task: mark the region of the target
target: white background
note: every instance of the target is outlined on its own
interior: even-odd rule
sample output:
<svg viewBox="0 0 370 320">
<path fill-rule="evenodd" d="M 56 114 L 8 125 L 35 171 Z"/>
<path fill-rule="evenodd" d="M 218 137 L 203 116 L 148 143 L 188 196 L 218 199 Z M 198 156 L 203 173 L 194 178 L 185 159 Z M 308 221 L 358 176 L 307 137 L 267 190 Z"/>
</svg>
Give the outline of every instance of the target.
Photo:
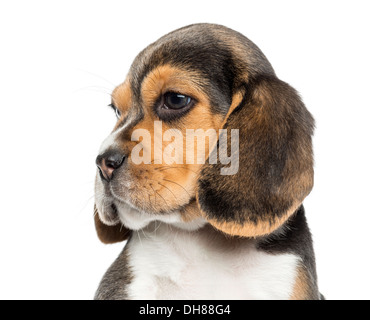
<svg viewBox="0 0 370 320">
<path fill-rule="evenodd" d="M 369 96 L 370 55 L 369 36 L 370 27 L 368 1 L 230 1 L 90 1 L 1 1 L 0 6 L 0 216 L 0 299 L 91 299 L 104 272 L 122 249 L 122 244 L 105 246 L 96 237 L 92 219 L 93 201 L 94 162 L 101 142 L 114 126 L 115 116 L 109 108 L 111 90 L 124 79 L 132 60 L 144 47 L 169 31 L 195 22 L 209 22 L 223 24 L 243 33 L 258 45 L 269 59 L 279 77 L 297 89 L 316 120 L 315 149 L 315 188 L 304 203 L 315 244 L 320 290 L 329 299 L 370 299 L 370 273 L 369 240 L 370 227 L 369 190 L 370 177 L 369 168 L 370 109 Z"/>
</svg>

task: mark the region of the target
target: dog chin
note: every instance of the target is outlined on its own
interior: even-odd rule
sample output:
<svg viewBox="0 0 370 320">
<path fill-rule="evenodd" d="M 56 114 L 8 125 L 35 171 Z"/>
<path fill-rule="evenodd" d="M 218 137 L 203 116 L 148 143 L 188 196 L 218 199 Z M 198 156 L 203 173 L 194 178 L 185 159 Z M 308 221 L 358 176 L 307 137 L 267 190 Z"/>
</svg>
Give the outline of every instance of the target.
<svg viewBox="0 0 370 320">
<path fill-rule="evenodd" d="M 143 212 L 131 207 L 128 204 L 122 203 L 119 205 L 117 205 L 118 216 L 122 224 L 127 228 L 134 231 L 140 230 L 148 226 L 153 222 L 158 222 L 163 223 L 185 230 L 192 231 L 197 230 L 201 228 L 206 224 L 206 220 L 202 218 L 199 218 L 189 222 L 185 222 L 181 217 L 181 214 L 177 211 L 172 212 L 167 214 L 156 214 Z"/>
<path fill-rule="evenodd" d="M 122 224 L 127 228 L 131 230 L 139 230 L 145 227 L 151 222 L 150 215 L 142 212 L 126 204 L 121 203 L 123 204 L 121 204 L 117 206 L 118 216 Z"/>
</svg>

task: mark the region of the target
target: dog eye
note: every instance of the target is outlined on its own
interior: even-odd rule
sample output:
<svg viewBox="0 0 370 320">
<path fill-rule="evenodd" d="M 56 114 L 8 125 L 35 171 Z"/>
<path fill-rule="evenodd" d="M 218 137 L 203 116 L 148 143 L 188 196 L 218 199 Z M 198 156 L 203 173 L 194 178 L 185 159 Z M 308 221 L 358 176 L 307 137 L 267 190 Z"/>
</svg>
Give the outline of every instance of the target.
<svg viewBox="0 0 370 320">
<path fill-rule="evenodd" d="M 107 105 L 110 106 L 112 108 L 116 115 L 117 119 L 120 119 L 121 117 L 121 113 L 119 109 L 115 106 L 112 104 Z"/>
<path fill-rule="evenodd" d="M 164 95 L 164 102 L 163 107 L 167 109 L 171 109 L 176 110 L 184 108 L 189 105 L 192 101 L 192 98 L 185 95 L 180 94 L 171 92 L 169 92 Z"/>
<path fill-rule="evenodd" d="M 189 112 L 192 108 L 197 102 L 194 98 L 180 93 L 168 92 L 162 95 L 158 101 L 155 105 L 155 112 L 160 119 L 164 121 L 171 121 L 180 118 Z"/>
<path fill-rule="evenodd" d="M 121 113 L 119 109 L 117 108 L 115 108 L 115 112 L 117 119 L 120 119 L 121 117 Z"/>
</svg>

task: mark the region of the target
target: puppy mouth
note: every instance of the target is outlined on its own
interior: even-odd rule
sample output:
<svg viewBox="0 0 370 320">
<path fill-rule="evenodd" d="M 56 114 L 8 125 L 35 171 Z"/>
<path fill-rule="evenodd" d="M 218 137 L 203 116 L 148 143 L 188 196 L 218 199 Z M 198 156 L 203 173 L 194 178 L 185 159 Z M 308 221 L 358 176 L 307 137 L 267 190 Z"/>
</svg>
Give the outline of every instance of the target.
<svg viewBox="0 0 370 320">
<path fill-rule="evenodd" d="M 118 224 L 120 222 L 118 210 L 115 204 L 113 203 L 106 205 L 102 210 L 102 212 L 98 211 L 99 212 L 99 216 L 103 223 L 109 226 L 113 226 Z"/>
<path fill-rule="evenodd" d="M 109 226 L 113 226 L 119 224 L 121 219 L 120 218 L 120 209 L 124 207 L 131 206 L 125 201 L 114 193 L 111 187 L 103 186 L 102 184 L 98 184 L 95 192 L 95 201 L 100 219 L 105 224 Z"/>
<path fill-rule="evenodd" d="M 118 218 L 118 210 L 115 204 L 113 202 L 110 207 L 111 207 L 111 212 L 113 216 Z"/>
<path fill-rule="evenodd" d="M 110 196 L 113 198 L 113 202 L 112 204 L 114 207 L 117 214 L 119 213 L 117 206 L 122 206 L 127 207 L 127 206 L 133 209 L 140 210 L 134 205 L 133 205 L 129 199 L 129 197 L 125 197 L 125 199 L 124 199 L 119 195 L 116 194 L 112 186 L 111 185 L 109 192 Z"/>
<path fill-rule="evenodd" d="M 108 210 L 108 218 L 116 224 L 123 221 L 122 220 L 127 213 L 130 212 L 138 214 L 143 211 L 139 208 L 133 204 L 131 202 L 129 198 L 129 197 L 122 198 L 122 196 L 118 195 L 114 192 L 113 188 L 111 187 L 107 193 L 109 193 L 109 197 L 111 198 L 111 203 Z"/>
</svg>

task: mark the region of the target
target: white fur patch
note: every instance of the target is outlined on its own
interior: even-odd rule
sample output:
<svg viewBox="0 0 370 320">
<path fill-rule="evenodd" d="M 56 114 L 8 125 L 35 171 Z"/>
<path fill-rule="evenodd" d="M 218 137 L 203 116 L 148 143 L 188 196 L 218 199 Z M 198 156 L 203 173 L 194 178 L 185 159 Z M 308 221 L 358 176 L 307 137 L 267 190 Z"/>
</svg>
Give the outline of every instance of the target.
<svg viewBox="0 0 370 320">
<path fill-rule="evenodd" d="M 193 232 L 182 230 L 164 223 L 157 222 L 140 231 L 136 231 L 128 245 L 130 269 L 133 274 L 133 280 L 128 289 L 129 298 L 134 299 L 252 299 L 289 299 L 293 289 L 297 269 L 300 259 L 292 254 L 279 254 L 273 255 L 256 249 L 253 240 L 241 239 L 228 239 L 223 235 L 208 226 L 203 229 Z"/>
</svg>

